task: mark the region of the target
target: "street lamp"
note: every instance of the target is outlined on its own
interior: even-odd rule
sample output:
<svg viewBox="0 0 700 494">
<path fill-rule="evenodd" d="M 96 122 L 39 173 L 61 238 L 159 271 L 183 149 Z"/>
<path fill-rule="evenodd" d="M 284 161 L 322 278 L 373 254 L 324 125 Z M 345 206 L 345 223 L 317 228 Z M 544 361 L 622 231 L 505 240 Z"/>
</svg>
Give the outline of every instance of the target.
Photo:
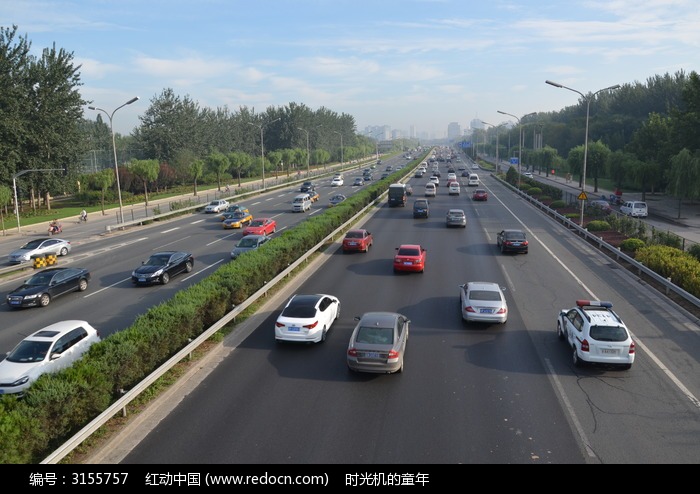
<svg viewBox="0 0 700 494">
<path fill-rule="evenodd" d="M 281 117 L 266 123 L 261 124 L 257 124 L 252 122 L 247 122 L 248 124 L 259 128 L 260 129 L 261 147 L 261 155 L 262 177 L 262 189 L 265 190 L 265 175 L 264 152 L 263 128 L 267 125 L 271 124 L 281 119 Z"/>
<path fill-rule="evenodd" d="M 588 138 L 589 118 L 590 102 L 597 94 L 603 91 L 617 89 L 621 87 L 619 84 L 604 88 L 597 91 L 587 97 L 579 91 L 549 80 L 545 80 L 546 83 L 555 87 L 569 90 L 578 94 L 587 102 L 586 113 L 586 117 L 584 143 L 584 150 L 583 167 L 581 179 L 581 202 L 580 225 L 583 228 L 585 196 L 585 182 L 586 178 L 587 156 Z"/>
<path fill-rule="evenodd" d="M 514 115 L 498 110 L 498 113 L 510 116 L 514 118 L 518 121 L 519 131 L 519 145 L 518 168 L 518 190 L 521 186 L 521 171 L 522 153 L 522 149 L 523 137 L 522 130 L 521 119 Z M 536 112 L 532 112 L 523 116 L 522 119 L 536 114 Z"/>
<path fill-rule="evenodd" d="M 344 163 L 343 148 L 343 136 L 341 132 L 337 131 L 332 131 L 335 133 L 339 135 L 340 136 L 341 146 L 341 169 Z M 359 164 L 358 167 L 359 169 Z"/>
<path fill-rule="evenodd" d="M 298 128 L 298 129 L 303 131 L 306 133 L 306 137 L 307 157 L 307 176 L 311 175 L 310 174 L 310 159 L 309 138 L 309 131 L 303 128 L 299 127 Z"/>
<path fill-rule="evenodd" d="M 500 126 L 496 126 L 482 120 L 481 123 L 487 125 L 488 125 L 496 129 L 496 138 L 497 136 L 496 143 L 496 173 L 499 173 L 500 168 L 499 153 L 499 134 L 498 130 Z"/>
<path fill-rule="evenodd" d="M 89 109 L 103 112 L 108 116 L 110 124 L 110 128 L 112 136 L 112 140 L 114 157 L 114 162 L 119 204 L 119 223 L 124 223 L 122 198 L 121 193 L 119 175 L 115 136 L 113 125 L 113 117 L 117 110 L 123 107 L 131 104 L 137 101 L 140 98 L 137 96 L 118 107 L 110 114 L 104 109 L 93 106 L 88 106 Z"/>
</svg>

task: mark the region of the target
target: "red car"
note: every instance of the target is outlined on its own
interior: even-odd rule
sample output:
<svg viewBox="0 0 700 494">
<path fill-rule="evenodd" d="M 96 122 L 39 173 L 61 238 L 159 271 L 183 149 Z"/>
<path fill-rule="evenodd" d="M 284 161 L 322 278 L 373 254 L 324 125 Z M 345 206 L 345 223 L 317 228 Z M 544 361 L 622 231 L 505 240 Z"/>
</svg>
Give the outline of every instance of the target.
<svg viewBox="0 0 700 494">
<path fill-rule="evenodd" d="M 405 244 L 395 249 L 397 252 L 394 257 L 393 266 L 394 272 L 404 271 L 417 272 L 423 273 L 426 261 L 426 250 L 419 245 L 415 244 Z"/>
<path fill-rule="evenodd" d="M 373 236 L 369 231 L 362 229 L 354 229 L 347 232 L 342 244 L 343 252 L 355 251 L 368 252 L 369 249 L 373 242 Z"/>
<path fill-rule="evenodd" d="M 258 218 L 251 221 L 249 225 L 243 230 L 243 235 L 270 235 L 276 233 L 276 220 L 269 218 Z"/>
<path fill-rule="evenodd" d="M 472 196 L 472 200 L 477 201 L 487 201 L 488 199 L 488 194 L 486 190 L 484 189 L 476 189 L 473 194 Z"/>
</svg>

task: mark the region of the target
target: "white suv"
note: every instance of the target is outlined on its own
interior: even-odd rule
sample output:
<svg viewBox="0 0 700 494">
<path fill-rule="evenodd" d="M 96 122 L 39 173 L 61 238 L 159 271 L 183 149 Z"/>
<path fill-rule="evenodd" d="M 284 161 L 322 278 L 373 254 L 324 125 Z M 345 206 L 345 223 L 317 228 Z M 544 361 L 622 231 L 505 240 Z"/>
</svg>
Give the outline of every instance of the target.
<svg viewBox="0 0 700 494">
<path fill-rule="evenodd" d="M 626 370 L 631 368 L 635 358 L 635 344 L 629 332 L 621 318 L 612 309 L 612 303 L 607 301 L 576 300 L 576 307 L 561 310 L 557 320 L 557 333 L 560 339 L 567 340 L 573 351 L 573 362 L 575 366 L 580 366 L 586 363 L 609 364 L 616 365 Z"/>
<path fill-rule="evenodd" d="M 76 320 L 68 320 L 55 323 L 32 334 L 20 342 L 7 356 L 0 364 L 0 394 L 23 394 L 39 376 L 45 373 L 54 373 L 69 367 L 86 353 L 91 345 L 100 341 L 99 332 L 86 321 Z"/>
<path fill-rule="evenodd" d="M 209 203 L 205 208 L 205 213 L 220 213 L 227 210 L 229 203 L 227 200 L 214 200 Z"/>
</svg>

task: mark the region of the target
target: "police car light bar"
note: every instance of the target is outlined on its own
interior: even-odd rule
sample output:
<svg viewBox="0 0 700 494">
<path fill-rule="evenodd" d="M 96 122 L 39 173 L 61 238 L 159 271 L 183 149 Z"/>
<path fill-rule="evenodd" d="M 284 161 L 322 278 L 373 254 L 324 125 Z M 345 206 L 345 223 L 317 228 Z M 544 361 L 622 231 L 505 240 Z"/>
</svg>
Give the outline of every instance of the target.
<svg viewBox="0 0 700 494">
<path fill-rule="evenodd" d="M 613 306 L 612 302 L 607 301 L 585 300 L 577 300 L 575 304 L 579 307 L 591 306 L 598 307 L 612 308 Z"/>
</svg>

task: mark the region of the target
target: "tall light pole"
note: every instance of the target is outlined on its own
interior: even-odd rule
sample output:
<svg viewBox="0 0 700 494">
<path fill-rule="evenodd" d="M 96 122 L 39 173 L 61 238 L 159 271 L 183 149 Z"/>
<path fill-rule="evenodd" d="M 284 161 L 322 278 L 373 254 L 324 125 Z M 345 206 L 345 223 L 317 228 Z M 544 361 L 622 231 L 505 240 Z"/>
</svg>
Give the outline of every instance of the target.
<svg viewBox="0 0 700 494">
<path fill-rule="evenodd" d="M 341 146 L 341 169 L 344 163 L 343 148 L 343 136 L 341 132 L 337 131 L 332 131 L 335 133 L 339 135 L 340 136 Z M 358 164 L 358 168 L 359 170 L 359 166 Z"/>
<path fill-rule="evenodd" d="M 514 118 L 518 121 L 519 133 L 519 145 L 518 168 L 518 190 L 521 186 L 521 171 L 522 153 L 523 135 L 522 130 L 521 119 L 514 115 L 498 110 L 498 113 L 510 116 Z M 533 112 L 523 116 L 523 118 L 537 114 Z"/>
<path fill-rule="evenodd" d="M 112 138 L 113 149 L 117 191 L 118 191 L 119 209 L 119 223 L 124 223 L 123 210 L 123 206 L 120 185 L 118 165 L 115 136 L 113 125 L 113 117 L 117 110 L 123 107 L 131 104 L 137 101 L 140 97 L 136 96 L 115 109 L 111 114 L 104 109 L 93 106 L 88 106 L 89 109 L 103 112 L 107 115 L 109 119 Z"/>
<path fill-rule="evenodd" d="M 585 188 L 587 161 L 588 135 L 589 123 L 590 102 L 597 94 L 603 91 L 617 89 L 622 87 L 618 84 L 601 89 L 593 93 L 588 98 L 584 94 L 577 90 L 549 80 L 545 80 L 546 83 L 555 87 L 569 90 L 578 94 L 586 101 L 586 117 L 584 143 L 584 150 L 583 167 L 581 179 L 581 202 L 580 225 L 583 228 L 585 197 Z"/>
<path fill-rule="evenodd" d="M 298 129 L 304 131 L 306 134 L 307 160 L 307 176 L 310 175 L 310 159 L 309 138 L 309 131 L 303 128 L 299 127 L 298 128 Z"/>
<path fill-rule="evenodd" d="M 481 123 L 493 127 L 496 131 L 496 138 L 497 136 L 496 143 L 496 173 L 499 173 L 500 168 L 499 153 L 499 132 L 498 132 L 500 125 L 498 126 L 489 123 L 482 120 Z"/>
<path fill-rule="evenodd" d="M 261 155 L 262 177 L 262 189 L 265 189 L 265 172 L 264 153 L 264 149 L 263 130 L 265 126 L 273 123 L 280 120 L 282 118 L 280 117 L 276 119 L 266 123 L 258 124 L 251 122 L 247 122 L 248 124 L 259 128 L 260 129 L 261 147 Z"/>
</svg>

